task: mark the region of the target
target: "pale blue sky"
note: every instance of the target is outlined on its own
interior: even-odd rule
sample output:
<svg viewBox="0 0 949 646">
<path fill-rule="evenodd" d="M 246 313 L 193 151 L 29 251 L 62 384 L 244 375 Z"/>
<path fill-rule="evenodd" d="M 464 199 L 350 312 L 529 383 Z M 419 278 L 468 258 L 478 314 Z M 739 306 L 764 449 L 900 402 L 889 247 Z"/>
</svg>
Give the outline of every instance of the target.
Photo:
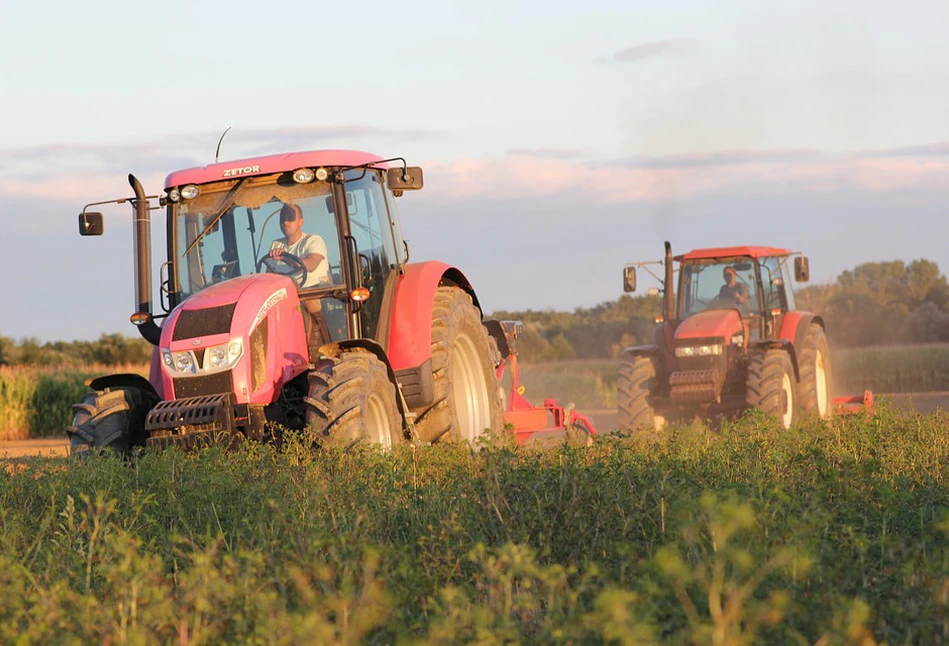
<svg viewBox="0 0 949 646">
<path fill-rule="evenodd" d="M 221 159 L 325 147 L 357 148 L 406 159 L 426 168 L 426 189 L 401 200 L 402 224 L 416 259 L 435 258 L 456 263 L 470 275 L 486 309 L 573 309 L 618 297 L 620 269 L 626 260 L 658 258 L 665 236 L 678 248 L 735 243 L 787 245 L 809 253 L 814 277 L 825 282 L 862 261 L 928 257 L 948 269 L 949 134 L 949 2 L 558 2 L 274 3 L 270 5 L 171 0 L 160 5 L 108 2 L 30 4 L 5 2 L 0 32 L 0 179 L 1 252 L 11 276 L 0 284 L 0 335 L 52 340 L 95 337 L 106 331 L 133 334 L 130 218 L 124 206 L 109 211 L 106 237 L 80 240 L 74 223 L 83 203 L 128 195 L 126 174 L 135 172 L 153 194 L 171 170 L 212 161 L 217 138 L 230 125 Z"/>
</svg>

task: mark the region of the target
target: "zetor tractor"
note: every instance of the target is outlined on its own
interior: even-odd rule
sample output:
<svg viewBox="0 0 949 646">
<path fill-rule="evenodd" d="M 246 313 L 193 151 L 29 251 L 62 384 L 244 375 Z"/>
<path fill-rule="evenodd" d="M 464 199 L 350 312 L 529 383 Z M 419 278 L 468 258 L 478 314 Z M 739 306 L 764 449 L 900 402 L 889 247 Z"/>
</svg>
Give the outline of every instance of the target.
<svg viewBox="0 0 949 646">
<path fill-rule="evenodd" d="M 624 269 L 624 291 L 635 291 L 637 266 L 651 272 L 648 265 L 663 264 L 663 315 L 658 317 L 654 344 L 625 348 L 617 385 L 619 425 L 627 430 L 658 429 L 667 421 L 703 415 L 710 418 L 734 414 L 746 408 L 758 408 L 778 417 L 786 429 L 796 422 L 799 412 L 824 418 L 832 412 L 830 359 L 821 316 L 796 310 L 787 261 L 794 255 L 794 275 L 799 283 L 809 279 L 808 259 L 785 249 L 755 246 L 698 249 L 673 258 L 669 242 L 665 243 L 665 261 L 628 264 Z M 678 299 L 673 289 L 673 261 L 678 263 Z"/>
<path fill-rule="evenodd" d="M 422 189 L 422 169 L 362 152 L 329 150 L 283 154 L 211 165 L 170 173 L 161 196 L 147 196 L 135 176 L 128 176 L 135 197 L 87 205 L 78 219 L 81 235 L 102 235 L 103 215 L 87 211 L 97 204 L 130 203 L 133 208 L 136 309 L 130 320 L 154 347 L 148 380 L 136 374 L 116 374 L 91 380 L 92 392 L 75 409 L 74 423 L 68 428 L 73 453 L 109 447 L 123 454 L 134 447 L 174 444 L 187 448 L 213 441 L 235 444 L 244 438 L 279 441 L 279 429 L 308 430 L 314 443 L 334 442 L 345 447 L 364 439 L 387 447 L 402 441 L 476 440 L 486 428 L 502 428 L 501 398 L 495 372 L 500 359 L 496 344 L 484 325 L 475 291 L 459 269 L 437 261 L 409 263 L 394 200 L 405 191 Z M 153 313 L 150 244 L 150 210 L 162 208 L 166 216 L 167 259 L 160 267 L 160 314 Z"/>
</svg>

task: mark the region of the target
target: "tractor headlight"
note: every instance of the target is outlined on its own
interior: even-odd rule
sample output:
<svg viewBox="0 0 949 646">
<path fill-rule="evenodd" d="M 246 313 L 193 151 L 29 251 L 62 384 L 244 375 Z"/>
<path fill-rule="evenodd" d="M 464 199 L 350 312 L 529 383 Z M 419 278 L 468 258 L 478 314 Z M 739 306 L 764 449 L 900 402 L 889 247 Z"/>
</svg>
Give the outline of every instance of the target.
<svg viewBox="0 0 949 646">
<path fill-rule="evenodd" d="M 162 355 L 163 363 L 173 372 L 184 374 L 193 374 L 198 370 L 193 355 L 190 351 L 178 352 L 174 352 L 167 350 L 163 350 Z"/>
<path fill-rule="evenodd" d="M 200 194 L 200 190 L 197 186 L 192 184 L 193 185 L 186 185 L 180 189 L 180 197 L 184 199 L 189 200 L 196 198 Z"/>
<path fill-rule="evenodd" d="M 718 356 L 724 353 L 724 344 L 709 344 L 693 346 L 684 346 L 675 348 L 675 356 L 680 357 L 705 356 Z"/>
<path fill-rule="evenodd" d="M 243 349 L 241 340 L 234 340 L 228 343 L 216 346 L 208 347 L 206 355 L 204 369 L 211 371 L 215 371 L 231 367 L 238 361 L 242 355 Z"/>
</svg>

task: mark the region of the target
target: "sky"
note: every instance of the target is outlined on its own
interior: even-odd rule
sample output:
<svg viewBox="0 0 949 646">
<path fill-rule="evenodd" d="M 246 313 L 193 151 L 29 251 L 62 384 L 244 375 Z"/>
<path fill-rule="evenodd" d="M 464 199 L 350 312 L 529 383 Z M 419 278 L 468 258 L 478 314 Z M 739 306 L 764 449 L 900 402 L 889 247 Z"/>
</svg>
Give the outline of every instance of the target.
<svg viewBox="0 0 949 646">
<path fill-rule="evenodd" d="M 131 215 L 127 206 L 105 207 L 106 235 L 80 239 L 76 219 L 84 204 L 130 196 L 127 174 L 139 176 L 149 194 L 157 194 L 170 171 L 211 163 L 222 131 L 221 160 L 298 150 L 348 148 L 404 158 L 425 170 L 425 189 L 400 197 L 399 210 L 412 261 L 438 259 L 458 266 L 472 282 L 486 311 L 588 307 L 620 296 L 625 262 L 661 259 L 664 239 L 676 250 L 736 244 L 774 245 L 808 254 L 813 282 L 832 282 L 840 272 L 864 262 L 927 258 L 949 270 L 949 93 L 949 2 L 800 1 L 783 3 L 731 0 L 536 2 L 284 2 L 259 8 L 213 0 L 167 0 L 160 6 L 104 0 L 72 3 L 56 0 L 47 4 L 5 2 L 0 31 L 0 250 L 7 274 L 0 282 L 0 336 L 47 341 L 97 338 L 104 333 L 136 334 L 128 319 L 134 308 Z M 163 253 L 162 217 L 154 219 L 155 264 Z"/>
</svg>

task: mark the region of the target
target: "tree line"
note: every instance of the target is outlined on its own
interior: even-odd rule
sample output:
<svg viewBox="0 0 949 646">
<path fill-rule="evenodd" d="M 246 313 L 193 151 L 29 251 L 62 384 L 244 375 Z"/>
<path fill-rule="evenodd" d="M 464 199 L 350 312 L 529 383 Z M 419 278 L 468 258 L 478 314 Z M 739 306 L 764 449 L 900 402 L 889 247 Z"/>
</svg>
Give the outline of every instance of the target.
<svg viewBox="0 0 949 646">
<path fill-rule="evenodd" d="M 824 319 L 830 343 L 842 347 L 860 347 L 906 343 L 949 342 L 949 284 L 935 262 L 923 259 L 906 263 L 900 261 L 864 263 L 841 273 L 832 284 L 806 286 L 796 292 L 797 308 L 820 314 Z M 567 312 L 551 310 L 499 311 L 489 314 L 488 318 L 521 320 L 524 326 L 518 349 L 519 358 L 526 361 L 560 360 L 578 358 L 615 358 L 628 345 L 651 343 L 654 337 L 654 318 L 661 313 L 661 296 L 622 294 L 616 300 Z M 143 338 L 105 333 L 96 341 L 41 342 L 32 337 L 17 341 L 0 335 L 0 365 L 28 365 L 51 366 L 94 363 L 103 364 L 145 363 L 151 358 L 152 346 Z"/>
</svg>

